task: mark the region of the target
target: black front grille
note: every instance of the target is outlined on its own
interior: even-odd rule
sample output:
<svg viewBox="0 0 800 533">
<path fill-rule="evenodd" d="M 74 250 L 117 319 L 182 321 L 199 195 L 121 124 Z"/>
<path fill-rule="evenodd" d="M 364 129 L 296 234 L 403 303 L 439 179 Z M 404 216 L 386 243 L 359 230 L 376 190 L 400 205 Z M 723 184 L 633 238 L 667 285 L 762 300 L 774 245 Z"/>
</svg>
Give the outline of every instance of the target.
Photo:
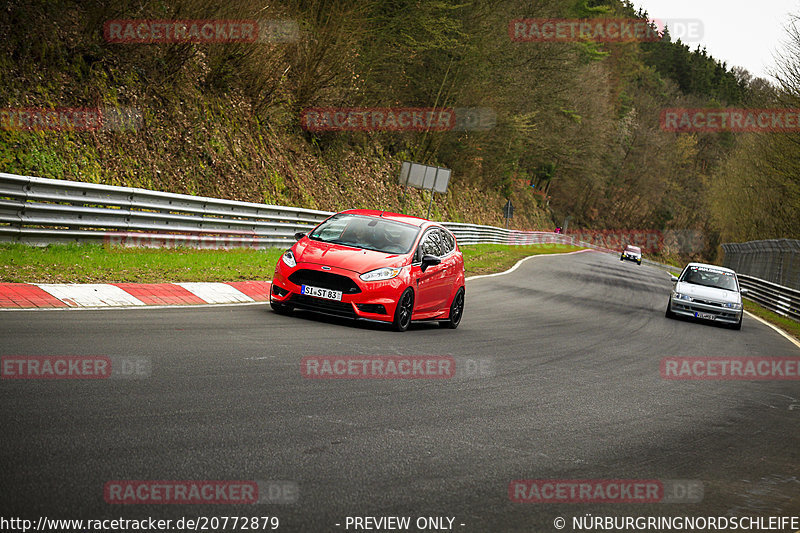
<svg viewBox="0 0 800 533">
<path fill-rule="evenodd" d="M 356 316 L 353 310 L 352 304 L 338 301 L 322 299 L 300 294 L 293 294 L 289 302 L 290 305 L 299 309 L 303 309 L 315 311 L 351 318 L 355 318 Z"/>
<path fill-rule="evenodd" d="M 345 294 L 355 294 L 361 292 L 360 288 L 351 278 L 333 273 L 306 269 L 300 269 L 289 276 L 288 280 L 297 285 L 309 285 L 323 288 L 331 290 L 340 291 Z"/>
</svg>

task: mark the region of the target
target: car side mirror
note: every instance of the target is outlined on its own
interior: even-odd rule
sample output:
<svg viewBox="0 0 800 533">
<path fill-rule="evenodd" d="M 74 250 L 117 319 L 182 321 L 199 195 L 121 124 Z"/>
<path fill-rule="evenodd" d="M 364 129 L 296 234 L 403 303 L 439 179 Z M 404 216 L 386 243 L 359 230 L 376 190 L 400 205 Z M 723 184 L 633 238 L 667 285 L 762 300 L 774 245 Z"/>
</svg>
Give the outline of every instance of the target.
<svg viewBox="0 0 800 533">
<path fill-rule="evenodd" d="M 303 238 L 306 234 L 302 232 L 298 232 L 294 234 L 294 238 L 299 241 L 299 240 Z"/>
<path fill-rule="evenodd" d="M 441 263 L 441 259 L 435 256 L 431 255 L 424 255 L 422 259 L 421 265 L 420 267 L 422 272 L 425 272 L 426 269 L 431 266 L 437 265 Z"/>
<path fill-rule="evenodd" d="M 674 283 L 678 281 L 680 279 L 674 275 L 670 275 L 671 279 L 672 282 Z"/>
<path fill-rule="evenodd" d="M 745 295 L 749 293 L 749 289 L 745 288 L 741 288 L 740 291 L 741 295 Z"/>
</svg>

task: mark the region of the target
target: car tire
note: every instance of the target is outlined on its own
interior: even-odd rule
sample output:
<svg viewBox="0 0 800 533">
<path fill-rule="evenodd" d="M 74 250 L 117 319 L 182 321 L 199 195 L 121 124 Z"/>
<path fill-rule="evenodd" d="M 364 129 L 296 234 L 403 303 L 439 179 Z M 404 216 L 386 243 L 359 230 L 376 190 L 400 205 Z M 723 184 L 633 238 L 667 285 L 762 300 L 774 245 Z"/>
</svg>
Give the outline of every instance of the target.
<svg viewBox="0 0 800 533">
<path fill-rule="evenodd" d="M 642 263 L 642 261 L 640 260 L 636 262 L 638 263 L 636 264 L 641 265 Z"/>
<path fill-rule="evenodd" d="M 620 261 L 623 261 L 624 259 L 624 257 L 622 256 L 620 256 Z"/>
<path fill-rule="evenodd" d="M 414 302 L 414 291 L 409 287 L 402 294 L 399 299 L 396 307 L 392 326 L 395 331 L 402 332 L 406 331 L 410 325 L 413 312 Z"/>
<path fill-rule="evenodd" d="M 674 314 L 671 310 L 671 303 L 669 300 L 668 303 L 665 314 L 665 317 L 669 319 L 675 319 L 676 317 L 675 312 Z"/>
<path fill-rule="evenodd" d="M 743 316 L 743 312 L 738 322 L 738 323 L 735 324 L 730 326 L 732 330 L 741 330 L 742 326 Z"/>
<path fill-rule="evenodd" d="M 291 314 L 292 310 L 290 306 L 276 302 L 270 301 L 270 305 L 273 311 L 278 314 L 283 315 L 287 315 Z"/>
<path fill-rule="evenodd" d="M 464 297 L 465 293 L 464 288 L 459 288 L 459 289 L 454 297 L 450 307 L 449 316 L 449 320 L 440 322 L 440 325 L 446 326 L 451 329 L 455 329 L 458 327 L 463 316 L 464 306 Z"/>
</svg>

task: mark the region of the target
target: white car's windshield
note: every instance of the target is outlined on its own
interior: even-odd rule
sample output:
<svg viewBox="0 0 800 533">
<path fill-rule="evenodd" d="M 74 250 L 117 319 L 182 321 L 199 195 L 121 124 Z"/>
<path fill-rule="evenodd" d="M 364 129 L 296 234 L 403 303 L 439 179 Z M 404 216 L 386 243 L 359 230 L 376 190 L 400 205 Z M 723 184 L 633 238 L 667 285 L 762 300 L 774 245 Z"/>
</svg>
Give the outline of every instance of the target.
<svg viewBox="0 0 800 533">
<path fill-rule="evenodd" d="M 737 283 L 733 274 L 728 272 L 718 270 L 705 267 L 693 266 L 686 270 L 680 280 L 681 282 L 711 287 L 734 291 L 738 291 Z"/>
<path fill-rule="evenodd" d="M 409 252 L 420 229 L 411 225 L 375 217 L 349 214 L 338 214 L 328 219 L 315 229 L 308 237 L 315 240 L 392 254 L 404 254 Z"/>
</svg>

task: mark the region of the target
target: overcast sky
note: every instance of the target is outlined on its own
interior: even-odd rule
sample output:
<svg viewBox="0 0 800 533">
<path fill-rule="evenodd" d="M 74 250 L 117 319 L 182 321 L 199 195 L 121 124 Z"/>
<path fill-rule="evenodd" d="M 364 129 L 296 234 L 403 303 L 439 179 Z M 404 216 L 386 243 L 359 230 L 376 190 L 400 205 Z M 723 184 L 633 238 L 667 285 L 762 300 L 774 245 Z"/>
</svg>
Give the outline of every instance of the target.
<svg viewBox="0 0 800 533">
<path fill-rule="evenodd" d="M 774 55 L 781 49 L 780 42 L 786 40 L 785 26 L 789 20 L 789 12 L 800 16 L 800 0 L 632 0 L 633 4 L 646 10 L 650 19 L 666 19 L 670 31 L 674 34 L 673 27 L 687 36 L 683 41 L 694 49 L 700 44 L 716 59 L 727 62 L 729 68 L 733 66 L 742 66 L 755 76 L 771 79 L 769 72 L 775 65 Z M 697 24 L 693 24 L 691 20 L 702 22 L 702 31 Z M 688 23 L 680 22 L 688 19 Z"/>
</svg>

